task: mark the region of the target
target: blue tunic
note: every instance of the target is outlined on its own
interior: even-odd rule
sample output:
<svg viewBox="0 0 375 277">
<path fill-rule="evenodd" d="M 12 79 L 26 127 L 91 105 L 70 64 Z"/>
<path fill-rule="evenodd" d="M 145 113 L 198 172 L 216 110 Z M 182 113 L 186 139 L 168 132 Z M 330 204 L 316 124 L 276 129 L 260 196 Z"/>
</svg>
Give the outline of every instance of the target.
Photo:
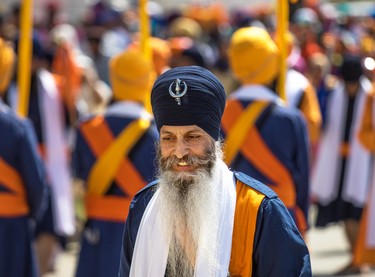
<svg viewBox="0 0 375 277">
<path fill-rule="evenodd" d="M 81 248 L 76 275 L 84 277 L 88 276 L 93 277 L 99 277 L 116 276 L 118 271 L 122 237 L 126 210 L 123 211 L 124 217 L 122 221 L 91 217 L 89 216 L 87 220 L 81 241 Z M 155 177 L 155 143 L 158 139 L 158 133 L 153 123 L 150 127 L 135 144 L 128 154 L 128 158 L 145 183 L 146 184 Z M 96 117 L 83 120 L 80 124 L 77 134 L 76 146 L 73 156 L 73 163 L 75 176 L 87 182 L 88 177 L 97 158 L 86 138 L 81 131 L 84 124 L 90 124 Z M 112 114 L 107 114 L 104 118 L 106 124 L 115 138 L 131 123 L 138 118 L 128 116 Z M 127 193 L 115 179 L 103 195 L 104 198 L 116 197 L 132 199 L 134 195 Z M 128 187 L 136 185 L 129 182 Z M 120 172 L 125 176 L 129 173 L 126 172 Z"/>
<path fill-rule="evenodd" d="M 253 189 L 265 195 L 265 196 L 259 207 L 256 223 L 255 233 L 253 247 L 253 271 L 252 276 L 257 276 L 261 277 L 266 276 L 282 277 L 299 276 L 312 276 L 309 253 L 307 248 L 289 213 L 276 194 L 263 184 L 248 176 L 242 173 L 237 172 L 233 173 L 236 179 Z M 146 207 L 155 192 L 154 185 L 158 182 L 155 181 L 137 194 L 133 200 L 130 209 L 129 215 L 125 225 L 123 240 L 119 273 L 119 277 L 125 277 L 129 276 L 133 252 L 138 231 L 141 220 Z M 253 206 L 247 203 L 242 204 L 251 207 Z M 235 223 L 241 225 L 240 221 Z M 258 212 L 254 208 L 254 213 Z"/>
<path fill-rule="evenodd" d="M 35 133 L 29 121 L 20 119 L 15 115 L 0 102 L 0 131 L 1 135 L 0 152 L 0 158 L 15 170 L 21 177 L 26 190 L 27 201 L 30 211 L 28 215 L 14 216 L 0 215 L 0 276 L 15 277 L 37 277 L 38 273 L 34 250 L 32 246 L 35 223 L 43 214 L 45 210 L 46 190 L 45 170 L 42 161 L 37 152 L 37 147 Z M 0 182 L 0 194 L 6 194 L 11 192 L 5 185 Z"/>
</svg>

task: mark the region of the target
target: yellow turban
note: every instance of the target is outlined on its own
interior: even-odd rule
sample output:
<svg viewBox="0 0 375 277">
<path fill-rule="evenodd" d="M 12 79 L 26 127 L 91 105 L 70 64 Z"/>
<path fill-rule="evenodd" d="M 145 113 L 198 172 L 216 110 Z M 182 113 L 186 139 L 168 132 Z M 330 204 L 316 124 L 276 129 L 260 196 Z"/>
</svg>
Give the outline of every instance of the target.
<svg viewBox="0 0 375 277">
<path fill-rule="evenodd" d="M 255 84 L 268 85 L 274 80 L 279 72 L 279 51 L 275 43 L 270 36 L 267 31 L 259 27 L 245 27 L 247 28 L 242 28 L 236 31 L 231 38 L 228 52 L 230 65 L 235 77 L 239 79 L 244 84 Z"/>
<path fill-rule="evenodd" d="M 10 81 L 13 75 L 14 68 L 15 54 L 13 48 L 0 38 L 0 94 L 4 93 L 5 91 L 8 87 Z"/>
<path fill-rule="evenodd" d="M 129 49 L 111 58 L 109 63 L 110 79 L 115 100 L 131 100 L 145 103 L 150 92 L 152 82 L 154 81 L 154 75 L 151 61 L 147 61 L 140 51 L 136 49 Z"/>
</svg>

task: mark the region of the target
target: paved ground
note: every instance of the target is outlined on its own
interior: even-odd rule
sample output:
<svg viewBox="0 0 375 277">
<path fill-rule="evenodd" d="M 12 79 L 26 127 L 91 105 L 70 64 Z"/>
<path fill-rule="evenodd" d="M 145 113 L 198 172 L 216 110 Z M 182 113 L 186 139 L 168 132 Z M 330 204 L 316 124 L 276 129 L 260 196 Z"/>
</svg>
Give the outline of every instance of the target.
<svg viewBox="0 0 375 277">
<path fill-rule="evenodd" d="M 342 226 L 338 225 L 323 229 L 311 229 L 307 235 L 307 239 L 311 255 L 312 266 L 314 277 L 330 276 L 335 272 L 344 267 L 350 260 L 349 248 L 344 236 Z M 49 274 L 43 277 L 73 277 L 76 263 L 76 255 L 78 247 L 77 244 L 70 244 L 68 250 L 59 256 L 56 271 L 54 274 Z M 370 272 L 356 275 L 351 275 L 351 277 L 375 277 L 375 269 Z"/>
<path fill-rule="evenodd" d="M 322 229 L 313 229 L 309 231 L 307 238 L 311 256 L 312 267 L 314 276 L 317 277 L 330 276 L 344 267 L 349 263 L 350 259 L 349 245 L 346 241 L 342 226 L 337 225 Z M 369 272 L 350 276 L 358 276 L 375 277 L 375 269 Z"/>
</svg>

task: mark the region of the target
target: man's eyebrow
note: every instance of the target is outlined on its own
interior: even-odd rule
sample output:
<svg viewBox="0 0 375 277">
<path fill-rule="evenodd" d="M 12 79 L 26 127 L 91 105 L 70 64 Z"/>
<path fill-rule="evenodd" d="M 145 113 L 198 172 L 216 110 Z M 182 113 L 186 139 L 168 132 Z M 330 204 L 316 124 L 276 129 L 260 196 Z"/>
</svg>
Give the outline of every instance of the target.
<svg viewBox="0 0 375 277">
<path fill-rule="evenodd" d="M 198 129 L 194 129 L 187 132 L 186 134 L 197 133 L 203 133 L 203 131 L 202 130 L 197 128 Z"/>
<path fill-rule="evenodd" d="M 161 129 L 160 134 L 174 134 L 171 132 L 166 130 L 162 130 Z"/>
</svg>

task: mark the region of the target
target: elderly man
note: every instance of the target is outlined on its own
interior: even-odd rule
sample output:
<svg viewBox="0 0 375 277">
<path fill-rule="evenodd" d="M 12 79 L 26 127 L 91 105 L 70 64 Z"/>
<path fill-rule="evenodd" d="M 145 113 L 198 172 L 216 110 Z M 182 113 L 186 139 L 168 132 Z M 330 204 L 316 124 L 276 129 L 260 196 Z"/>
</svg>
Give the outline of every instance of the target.
<svg viewBox="0 0 375 277">
<path fill-rule="evenodd" d="M 225 107 L 226 94 L 219 80 L 210 71 L 197 66 L 176 67 L 159 76 L 152 89 L 151 102 L 156 124 L 160 134 L 160 140 L 157 146 L 159 169 L 158 179 L 139 192 L 132 201 L 124 232 L 119 276 L 279 276 L 311 276 L 309 252 L 288 211 L 274 192 L 266 186 L 243 173 L 230 171 L 222 159 L 221 143 L 219 139 L 221 118 Z"/>
</svg>

